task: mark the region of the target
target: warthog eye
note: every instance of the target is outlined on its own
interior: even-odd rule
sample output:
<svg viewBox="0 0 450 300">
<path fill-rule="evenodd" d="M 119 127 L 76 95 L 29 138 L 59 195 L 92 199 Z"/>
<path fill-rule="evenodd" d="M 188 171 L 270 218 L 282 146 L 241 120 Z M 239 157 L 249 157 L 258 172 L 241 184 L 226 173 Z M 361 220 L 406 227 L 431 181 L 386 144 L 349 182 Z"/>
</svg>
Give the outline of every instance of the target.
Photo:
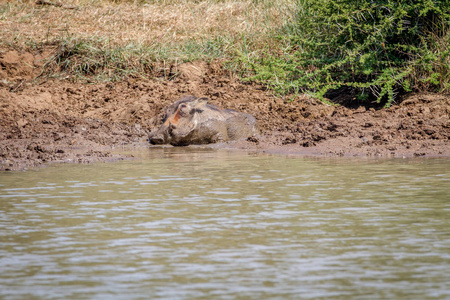
<svg viewBox="0 0 450 300">
<path fill-rule="evenodd" d="M 187 105 L 185 104 L 181 104 L 178 109 L 178 114 L 180 114 L 182 116 L 186 116 L 188 113 L 187 109 Z"/>
<path fill-rule="evenodd" d="M 202 113 L 203 111 L 204 110 L 197 108 L 195 108 L 191 110 L 190 113 L 192 115 L 196 113 Z"/>
</svg>

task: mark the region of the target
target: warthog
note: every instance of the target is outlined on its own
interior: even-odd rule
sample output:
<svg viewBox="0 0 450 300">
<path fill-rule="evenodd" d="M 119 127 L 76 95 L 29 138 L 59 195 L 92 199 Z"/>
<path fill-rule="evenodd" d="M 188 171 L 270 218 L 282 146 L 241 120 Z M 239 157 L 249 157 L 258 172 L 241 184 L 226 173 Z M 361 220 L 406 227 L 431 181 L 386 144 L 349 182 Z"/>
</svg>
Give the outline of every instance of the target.
<svg viewBox="0 0 450 300">
<path fill-rule="evenodd" d="M 185 146 L 191 144 L 204 144 L 229 141 L 252 137 L 258 134 L 257 124 L 255 118 L 249 114 L 243 113 L 228 109 L 224 109 L 208 103 L 209 98 L 199 98 L 192 96 L 185 96 L 167 108 L 163 119 L 163 123 L 160 128 L 152 132 L 149 137 L 150 144 L 170 144 L 176 146 Z"/>
</svg>

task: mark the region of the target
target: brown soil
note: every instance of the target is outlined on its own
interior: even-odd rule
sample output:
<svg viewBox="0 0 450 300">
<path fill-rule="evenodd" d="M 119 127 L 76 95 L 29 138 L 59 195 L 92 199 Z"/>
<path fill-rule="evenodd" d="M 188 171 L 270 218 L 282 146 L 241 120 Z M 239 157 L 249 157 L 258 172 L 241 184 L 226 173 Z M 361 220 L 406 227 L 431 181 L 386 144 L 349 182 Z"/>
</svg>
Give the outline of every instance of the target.
<svg viewBox="0 0 450 300">
<path fill-rule="evenodd" d="M 163 109 L 184 95 L 208 96 L 213 104 L 253 114 L 257 118 L 263 133 L 261 137 L 219 145 L 214 147 L 249 149 L 279 153 L 339 156 L 381 156 L 385 157 L 440 156 L 450 156 L 449 138 L 450 134 L 450 95 L 425 94 L 410 95 L 400 103 L 389 108 L 376 110 L 363 107 L 352 109 L 327 105 L 307 97 L 298 97 L 290 103 L 274 96 L 261 85 L 252 83 L 243 83 L 222 68 L 219 62 L 209 64 L 204 62 L 192 63 L 175 66 L 171 71 L 179 74 L 170 80 L 157 78 L 151 80 L 131 79 L 122 82 L 89 84 L 71 82 L 67 80 L 31 80 L 41 73 L 44 54 L 22 53 L 4 50 L 0 52 L 0 170 L 18 170 L 53 162 L 86 162 L 122 159 L 126 156 L 117 151 L 125 147 L 150 147 L 146 140 L 148 132 L 160 123 Z"/>
</svg>

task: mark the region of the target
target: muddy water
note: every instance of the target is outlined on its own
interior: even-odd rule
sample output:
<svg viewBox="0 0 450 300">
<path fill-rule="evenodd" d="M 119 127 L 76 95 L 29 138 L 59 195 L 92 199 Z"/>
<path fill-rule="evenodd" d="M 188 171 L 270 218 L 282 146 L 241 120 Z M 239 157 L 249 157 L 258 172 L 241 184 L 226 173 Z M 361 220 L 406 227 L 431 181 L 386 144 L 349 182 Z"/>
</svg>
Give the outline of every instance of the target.
<svg viewBox="0 0 450 300">
<path fill-rule="evenodd" d="M 5 299 L 382 299 L 448 299 L 450 295 L 450 159 L 388 160 L 318 159 L 255 155 L 220 151 L 157 149 L 146 154 L 145 160 L 93 165 L 58 165 L 34 171 L 0 173 L 0 298 Z"/>
</svg>

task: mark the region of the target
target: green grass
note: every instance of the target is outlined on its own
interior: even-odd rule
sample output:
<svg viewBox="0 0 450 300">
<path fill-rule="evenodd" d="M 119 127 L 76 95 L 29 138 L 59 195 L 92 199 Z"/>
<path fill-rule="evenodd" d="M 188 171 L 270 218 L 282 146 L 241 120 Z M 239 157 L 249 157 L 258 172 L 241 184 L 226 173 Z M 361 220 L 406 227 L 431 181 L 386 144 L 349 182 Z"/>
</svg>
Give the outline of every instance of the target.
<svg viewBox="0 0 450 300">
<path fill-rule="evenodd" d="M 107 41 L 95 39 L 67 39 L 58 41 L 58 49 L 55 54 L 48 59 L 40 76 L 74 78 L 107 81 L 113 81 L 122 80 L 129 76 L 142 78 L 161 77 L 167 78 L 171 75 L 167 71 L 171 65 L 200 60 L 209 62 L 215 59 L 223 59 L 231 56 L 233 41 L 227 36 L 212 39 L 203 41 L 189 40 L 172 45 L 163 44 L 147 45 L 140 45 L 133 43 L 121 46 L 110 46 Z"/>
</svg>

